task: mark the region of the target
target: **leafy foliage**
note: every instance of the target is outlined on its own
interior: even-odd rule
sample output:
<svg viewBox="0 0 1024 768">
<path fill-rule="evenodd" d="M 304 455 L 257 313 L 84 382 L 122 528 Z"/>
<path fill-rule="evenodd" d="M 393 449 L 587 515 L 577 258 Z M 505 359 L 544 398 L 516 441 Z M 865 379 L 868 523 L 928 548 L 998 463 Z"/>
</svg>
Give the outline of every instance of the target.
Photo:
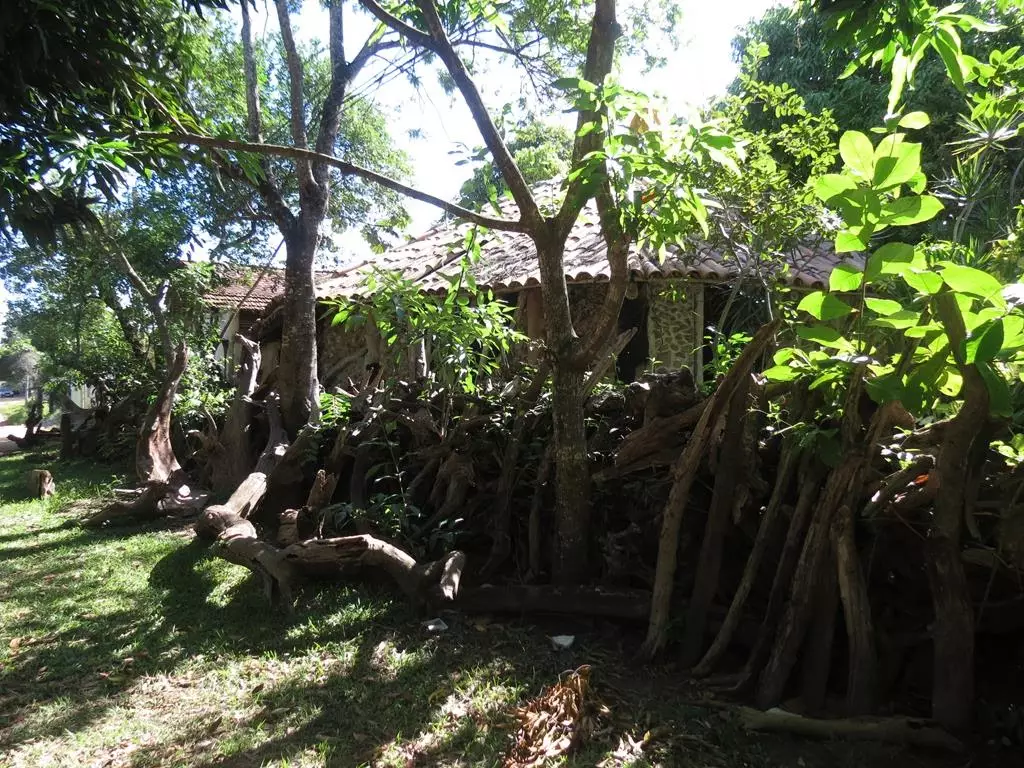
<svg viewBox="0 0 1024 768">
<path fill-rule="evenodd" d="M 366 277 L 364 297 L 337 303 L 332 323 L 354 331 L 373 322 L 386 347 L 391 362 L 386 368 L 391 371 L 399 370 L 407 362 L 410 348 L 423 344 L 426 352 L 429 376 L 444 388 L 458 388 L 468 393 L 476 392 L 488 377 L 497 372 L 514 345 L 526 340 L 514 327 L 512 309 L 489 291 L 478 289 L 468 267 L 468 260 L 462 260 L 460 273 L 450 278 L 448 290 L 440 297 L 424 293 L 414 281 L 399 274 L 374 268 Z"/>
<path fill-rule="evenodd" d="M 177 84 L 189 69 L 190 40 L 194 31 L 194 18 L 186 11 L 225 6 L 224 0 L 158 0 L 141 4 L 127 0 L 72 0 L 56 3 L 33 0 L 11 0 L 0 7 L 0 163 L 0 230 L 16 229 L 29 238 L 48 237 L 60 224 L 80 222 L 95 191 L 110 198 L 129 173 L 138 174 L 165 164 L 175 153 L 138 150 L 123 139 L 128 132 L 163 126 L 168 120 L 167 109 L 177 110 L 181 95 Z"/>
</svg>

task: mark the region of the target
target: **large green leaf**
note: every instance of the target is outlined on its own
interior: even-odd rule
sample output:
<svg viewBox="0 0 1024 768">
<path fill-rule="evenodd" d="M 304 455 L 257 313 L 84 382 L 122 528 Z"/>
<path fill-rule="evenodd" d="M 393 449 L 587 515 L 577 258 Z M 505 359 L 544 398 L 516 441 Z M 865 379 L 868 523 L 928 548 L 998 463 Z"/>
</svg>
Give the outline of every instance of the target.
<svg viewBox="0 0 1024 768">
<path fill-rule="evenodd" d="M 796 331 L 798 336 L 806 340 L 813 341 L 821 345 L 843 351 L 850 351 L 854 348 L 850 341 L 837 330 L 829 326 L 819 325 L 808 325 L 804 326 L 797 326 Z"/>
<path fill-rule="evenodd" d="M 921 129 L 930 125 L 930 117 L 926 112 L 920 111 L 914 111 L 903 116 L 898 123 L 899 127 L 909 129 Z"/>
<path fill-rule="evenodd" d="M 874 172 L 874 148 L 869 138 L 863 133 L 856 131 L 846 131 L 841 138 L 839 144 L 840 153 L 847 166 L 865 179 L 872 179 Z"/>
<path fill-rule="evenodd" d="M 954 291 L 984 298 L 988 298 L 1000 295 L 1003 285 L 998 279 L 987 273 L 975 268 L 946 262 L 943 267 L 941 274 L 942 280 Z"/>
<path fill-rule="evenodd" d="M 834 296 L 820 291 L 816 291 L 804 297 L 798 305 L 798 310 L 805 311 L 817 319 L 826 321 L 843 317 L 852 312 L 852 307 Z"/>
<path fill-rule="evenodd" d="M 919 270 L 911 268 L 904 270 L 899 274 L 908 285 L 919 293 L 925 295 L 935 295 L 942 287 L 943 282 L 941 276 L 929 270 Z"/>
<path fill-rule="evenodd" d="M 829 287 L 832 292 L 845 292 L 856 291 L 861 285 L 864 275 L 860 270 L 849 264 L 839 264 L 832 271 L 829 278 Z"/>
<path fill-rule="evenodd" d="M 823 201 L 827 202 L 833 198 L 845 192 L 856 188 L 856 183 L 850 176 L 843 174 L 826 174 L 813 179 L 813 192 Z"/>
<path fill-rule="evenodd" d="M 889 316 L 903 310 L 903 306 L 898 302 L 890 299 L 872 298 L 865 298 L 865 303 L 867 307 L 878 314 L 885 316 Z"/>
<path fill-rule="evenodd" d="M 964 347 L 964 358 L 966 363 L 985 362 L 993 360 L 1002 348 L 1004 339 L 1004 326 L 1001 318 L 979 326 L 965 342 Z"/>
<path fill-rule="evenodd" d="M 920 320 L 920 313 L 912 310 L 902 309 L 890 315 L 872 320 L 870 324 L 875 327 L 879 327 L 897 329 L 906 329 L 917 325 Z"/>
<path fill-rule="evenodd" d="M 906 226 L 923 222 L 931 219 L 943 210 L 943 204 L 936 198 L 929 195 L 914 195 L 895 199 L 882 205 L 881 215 L 884 222 L 895 226 Z"/>
<path fill-rule="evenodd" d="M 770 381 L 783 382 L 793 381 L 802 375 L 801 371 L 793 367 L 786 365 L 776 365 L 763 371 L 763 375 Z"/>
<path fill-rule="evenodd" d="M 865 270 L 865 279 L 869 281 L 874 279 L 881 274 L 897 274 L 901 271 L 900 267 L 890 265 L 908 265 L 914 263 L 916 252 L 913 246 L 900 242 L 892 242 L 879 247 L 869 258 Z"/>
<path fill-rule="evenodd" d="M 1007 418 L 1013 415 L 1010 389 L 1005 379 L 990 363 L 978 363 L 977 367 L 985 382 L 989 396 L 989 409 L 992 414 L 999 417 Z"/>
<path fill-rule="evenodd" d="M 861 231 L 843 230 L 836 237 L 834 243 L 834 248 L 837 253 L 845 253 L 863 251 L 868 247 L 868 238 L 863 237 Z"/>
<path fill-rule="evenodd" d="M 878 189 L 888 189 L 908 182 L 913 179 L 920 169 L 921 144 L 889 141 L 887 136 L 879 145 L 879 150 L 886 153 L 876 157 L 873 186 Z"/>
</svg>

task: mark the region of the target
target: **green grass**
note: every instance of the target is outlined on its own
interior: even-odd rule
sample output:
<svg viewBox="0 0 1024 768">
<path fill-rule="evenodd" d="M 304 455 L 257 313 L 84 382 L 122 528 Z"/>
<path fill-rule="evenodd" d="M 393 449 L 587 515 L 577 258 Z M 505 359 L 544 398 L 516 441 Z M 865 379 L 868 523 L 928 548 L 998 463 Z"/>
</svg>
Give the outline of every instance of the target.
<svg viewBox="0 0 1024 768">
<path fill-rule="evenodd" d="M 611 710 L 602 729 L 567 765 L 702 766 L 761 768 L 788 766 L 916 765 L 892 749 L 851 750 L 844 745 L 820 746 L 782 740 L 753 741 L 717 713 L 679 703 L 694 693 L 664 669 L 646 670 L 626 666 L 637 637 L 612 626 L 557 620 L 538 626 L 523 621 L 446 615 L 449 631 L 431 636 L 419 624 L 425 618 L 386 590 L 330 584 L 306 592 L 292 617 L 270 610 L 249 572 L 212 556 L 184 524 L 174 522 L 91 531 L 75 524 L 87 505 L 118 479 L 112 469 L 83 463 L 55 465 L 51 456 L 0 456 L 0 766 L 235 766 L 497 766 L 510 746 L 509 711 L 556 680 L 560 672 L 586 662 L 593 666 L 596 691 Z M 45 502 L 26 499 L 20 484 L 26 469 L 51 465 L 57 478 L 58 496 Z M 566 631 L 579 635 L 570 652 L 554 652 L 545 635 Z M 628 748 L 627 735 L 639 741 L 648 730 L 656 735 L 643 749 Z"/>
<path fill-rule="evenodd" d="M 23 397 L 17 397 L 0 399 L 0 423 L 7 425 L 17 425 L 24 424 L 28 414 L 28 407 L 25 402 Z"/>
</svg>

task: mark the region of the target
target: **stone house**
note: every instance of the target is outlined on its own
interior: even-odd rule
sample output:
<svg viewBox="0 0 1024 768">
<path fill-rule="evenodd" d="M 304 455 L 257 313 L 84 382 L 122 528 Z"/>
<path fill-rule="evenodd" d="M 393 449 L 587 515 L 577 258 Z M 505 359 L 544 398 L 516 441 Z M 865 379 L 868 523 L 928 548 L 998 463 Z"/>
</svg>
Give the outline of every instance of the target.
<svg viewBox="0 0 1024 768">
<path fill-rule="evenodd" d="M 629 284 L 619 319 L 620 331 L 635 327 L 638 331 L 619 356 L 616 369 L 618 379 L 629 382 L 646 370 L 689 368 L 700 382 L 709 353 L 705 343 L 705 328 L 716 323 L 738 280 L 763 303 L 769 285 L 781 283 L 798 292 L 826 288 L 832 268 L 848 259 L 836 255 L 829 241 L 794 249 L 782 264 L 728 257 L 708 243 L 696 243 L 691 253 L 671 252 L 663 261 L 643 250 L 634 248 L 629 257 Z M 460 273 L 468 224 L 440 224 L 413 241 L 337 271 L 318 274 L 317 298 L 328 303 L 364 294 L 366 274 L 373 268 L 399 272 L 429 294 L 442 295 Z M 479 234 L 479 259 L 468 267 L 478 287 L 491 289 L 495 296 L 514 307 L 517 325 L 530 338 L 543 338 L 544 322 L 538 266 L 532 242 L 526 234 L 491 231 Z M 584 211 L 568 239 L 565 252 L 565 273 L 576 330 L 582 336 L 588 332 L 588 323 L 602 302 L 608 280 L 606 249 L 592 204 Z M 319 363 L 321 384 L 328 389 L 363 379 L 370 364 L 378 361 L 381 341 L 373 326 L 355 332 L 331 324 L 325 303 L 320 326 Z M 264 368 L 273 365 L 280 333 L 273 320 L 283 282 L 280 273 L 268 278 L 243 300 L 241 287 L 233 288 L 230 297 L 241 308 L 225 339 L 249 325 L 260 310 L 265 316 L 263 325 Z M 229 300 L 223 292 L 216 300 L 223 309 Z M 228 344 L 225 357 L 234 354 Z"/>
</svg>

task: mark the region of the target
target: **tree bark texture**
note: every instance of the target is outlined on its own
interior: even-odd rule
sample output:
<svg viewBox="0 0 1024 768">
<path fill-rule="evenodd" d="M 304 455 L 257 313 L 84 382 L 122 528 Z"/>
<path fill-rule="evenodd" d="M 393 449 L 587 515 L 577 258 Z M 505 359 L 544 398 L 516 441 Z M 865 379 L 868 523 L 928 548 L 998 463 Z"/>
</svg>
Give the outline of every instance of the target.
<svg viewBox="0 0 1024 768">
<path fill-rule="evenodd" d="M 188 361 L 188 351 L 183 341 L 174 351 L 172 359 L 167 362 L 167 371 L 156 397 L 147 411 L 139 432 L 139 438 L 136 442 L 136 471 L 141 484 L 166 483 L 179 486 L 185 479 L 171 443 L 171 412 L 176 391 Z"/>
<path fill-rule="evenodd" d="M 945 292 L 935 297 L 937 313 L 947 332 L 963 381 L 964 406 L 945 426 L 934 469 L 926 485 L 936 488 L 933 523 L 926 552 L 926 566 L 935 614 L 932 707 L 932 716 L 944 726 L 956 729 L 968 728 L 973 718 L 974 690 L 974 615 L 966 577 L 960 557 L 961 533 L 966 506 L 967 479 L 966 474 L 973 441 L 989 418 L 989 398 L 987 386 L 976 365 L 965 363 L 960 357 L 960 349 L 966 336 L 963 318 L 953 293 Z"/>
<path fill-rule="evenodd" d="M 774 320 L 760 329 L 738 358 L 709 399 L 685 449 L 673 468 L 674 481 L 662 520 L 648 633 L 640 653 L 643 658 L 651 659 L 664 645 L 666 632 L 670 617 L 671 601 L 674 585 L 680 530 L 690 491 L 713 429 L 724 408 L 743 379 L 749 376 L 754 364 L 768 346 L 781 322 Z"/>
<path fill-rule="evenodd" d="M 832 538 L 837 567 L 839 589 L 842 600 L 849 649 L 848 674 L 846 700 L 846 715 L 853 716 L 867 714 L 874 710 L 877 679 L 877 663 L 872 616 L 867 583 L 861 564 L 856 544 L 853 514 L 850 505 L 844 504 L 839 509 L 833 524 Z"/>
<path fill-rule="evenodd" d="M 815 590 L 813 611 L 801 663 L 801 699 L 807 713 L 816 715 L 824 710 L 829 680 L 831 675 L 835 630 L 839 606 L 839 594 L 836 574 L 833 569 L 825 568 Z"/>
<path fill-rule="evenodd" d="M 734 595 L 725 619 L 712 644 L 691 673 L 699 678 L 711 674 L 715 665 L 727 649 L 742 618 L 746 602 L 760 574 L 761 566 L 770 544 L 775 539 L 782 520 L 782 502 L 791 484 L 799 459 L 799 454 L 794 440 L 788 439 L 784 445 L 772 494 L 761 521 L 755 541 L 745 566 L 741 581 Z"/>
<path fill-rule="evenodd" d="M 726 407 L 726 425 L 719 456 L 713 493 L 696 570 L 695 581 L 687 611 L 680 660 L 687 668 L 699 660 L 704 644 L 708 612 L 718 587 L 723 543 L 739 488 L 744 482 L 743 478 L 748 470 L 744 460 L 744 426 L 750 404 L 751 378 L 745 375 L 739 382 Z"/>
</svg>

